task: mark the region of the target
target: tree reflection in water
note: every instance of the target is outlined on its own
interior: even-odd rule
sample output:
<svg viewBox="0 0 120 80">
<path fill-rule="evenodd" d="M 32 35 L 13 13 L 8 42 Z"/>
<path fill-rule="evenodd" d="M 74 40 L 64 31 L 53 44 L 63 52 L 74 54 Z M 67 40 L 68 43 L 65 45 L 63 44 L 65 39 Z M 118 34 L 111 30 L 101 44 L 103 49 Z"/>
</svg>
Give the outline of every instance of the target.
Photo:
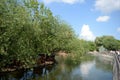
<svg viewBox="0 0 120 80">
<path fill-rule="evenodd" d="M 103 61 L 98 58 L 95 58 L 91 59 L 87 59 L 81 60 L 81 63 L 77 65 L 70 64 L 66 64 L 63 60 L 62 58 L 60 63 L 59 61 L 59 64 L 44 66 L 34 67 L 33 70 L 22 70 L 6 73 L 4 73 L 0 74 L 0 80 L 112 80 L 112 72 L 111 65 L 112 67 L 111 63 L 103 60 Z"/>
</svg>

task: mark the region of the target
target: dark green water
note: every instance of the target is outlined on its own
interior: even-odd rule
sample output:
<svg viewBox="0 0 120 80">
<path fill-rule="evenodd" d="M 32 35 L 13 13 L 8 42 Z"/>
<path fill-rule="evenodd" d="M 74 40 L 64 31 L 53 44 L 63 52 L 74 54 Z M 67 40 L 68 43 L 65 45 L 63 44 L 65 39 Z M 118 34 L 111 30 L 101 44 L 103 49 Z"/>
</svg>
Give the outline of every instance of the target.
<svg viewBox="0 0 120 80">
<path fill-rule="evenodd" d="M 59 64 L 54 65 L 50 65 L 43 68 L 42 67 L 36 68 L 34 69 L 36 70 L 25 70 L 27 71 L 22 70 L 8 73 L 4 73 L 0 74 L 0 80 L 112 80 L 112 66 L 111 61 L 109 61 L 97 58 L 95 58 L 91 60 L 81 60 L 81 63 L 77 65 L 68 65 L 61 61 Z"/>
</svg>

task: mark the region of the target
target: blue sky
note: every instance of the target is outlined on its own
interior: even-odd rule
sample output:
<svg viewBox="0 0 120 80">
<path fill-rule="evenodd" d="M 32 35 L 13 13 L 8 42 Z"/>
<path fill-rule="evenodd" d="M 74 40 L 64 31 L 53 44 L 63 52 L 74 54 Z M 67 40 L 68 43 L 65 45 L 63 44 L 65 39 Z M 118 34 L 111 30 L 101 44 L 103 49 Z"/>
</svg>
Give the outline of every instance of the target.
<svg viewBox="0 0 120 80">
<path fill-rule="evenodd" d="M 79 38 L 82 38 L 86 40 L 93 40 L 97 37 L 105 35 L 111 35 L 115 37 L 115 38 L 120 40 L 120 0 L 39 0 L 40 2 L 44 2 L 47 7 L 52 11 L 54 15 L 56 15 L 60 16 L 60 18 L 64 20 L 71 25 L 71 26 L 74 30 L 76 34 L 77 36 L 78 34 Z"/>
</svg>

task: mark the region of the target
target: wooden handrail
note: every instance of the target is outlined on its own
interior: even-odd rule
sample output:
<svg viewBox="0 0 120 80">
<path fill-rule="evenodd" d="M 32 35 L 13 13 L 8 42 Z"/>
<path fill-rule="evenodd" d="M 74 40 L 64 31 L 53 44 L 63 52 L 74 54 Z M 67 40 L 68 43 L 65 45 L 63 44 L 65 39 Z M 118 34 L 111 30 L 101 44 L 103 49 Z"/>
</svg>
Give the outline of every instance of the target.
<svg viewBox="0 0 120 80">
<path fill-rule="evenodd" d="M 120 80 L 120 59 L 119 61 L 120 54 L 119 56 L 116 52 L 114 55 L 114 59 L 113 70 L 113 80 Z"/>
</svg>

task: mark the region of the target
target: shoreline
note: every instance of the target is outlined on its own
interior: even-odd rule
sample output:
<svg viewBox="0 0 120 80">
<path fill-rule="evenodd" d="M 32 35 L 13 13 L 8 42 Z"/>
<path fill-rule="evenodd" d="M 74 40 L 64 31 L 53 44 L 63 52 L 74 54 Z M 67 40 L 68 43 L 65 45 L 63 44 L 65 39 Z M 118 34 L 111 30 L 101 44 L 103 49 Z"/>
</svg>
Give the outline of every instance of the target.
<svg viewBox="0 0 120 80">
<path fill-rule="evenodd" d="M 97 56 L 105 60 L 112 61 L 113 61 L 113 57 L 114 58 L 112 53 L 108 52 L 88 52 L 88 54 L 90 54 L 94 56 Z"/>
</svg>

